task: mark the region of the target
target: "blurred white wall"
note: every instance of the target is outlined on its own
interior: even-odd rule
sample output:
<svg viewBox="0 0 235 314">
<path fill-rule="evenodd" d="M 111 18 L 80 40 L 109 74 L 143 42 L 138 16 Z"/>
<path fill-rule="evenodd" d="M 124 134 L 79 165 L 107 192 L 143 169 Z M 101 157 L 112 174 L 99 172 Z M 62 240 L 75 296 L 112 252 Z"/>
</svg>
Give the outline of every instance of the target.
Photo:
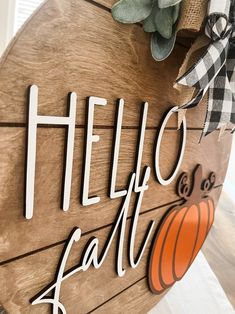
<svg viewBox="0 0 235 314">
<path fill-rule="evenodd" d="M 23 24 L 39 6 L 44 0 L 0 0 L 0 55 L 2 54 L 9 42 L 13 37 L 14 35 L 19 29 Z"/>
<path fill-rule="evenodd" d="M 13 36 L 14 32 L 14 25 L 16 6 L 16 0 L 0 0 L 0 55 L 2 54 L 6 47 L 9 42 Z"/>
<path fill-rule="evenodd" d="M 230 158 L 230 160 L 226 177 L 224 185 L 224 189 L 225 191 L 234 202 L 235 204 L 235 134 L 233 137 L 233 143 Z"/>
</svg>

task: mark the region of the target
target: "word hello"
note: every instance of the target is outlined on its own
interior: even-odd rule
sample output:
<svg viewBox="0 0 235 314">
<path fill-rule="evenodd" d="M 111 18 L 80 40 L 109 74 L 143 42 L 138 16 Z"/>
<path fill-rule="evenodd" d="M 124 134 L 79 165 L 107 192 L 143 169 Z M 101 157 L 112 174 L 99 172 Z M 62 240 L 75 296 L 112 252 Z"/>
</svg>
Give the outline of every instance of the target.
<svg viewBox="0 0 235 314">
<path fill-rule="evenodd" d="M 80 272 L 86 272 L 91 265 L 96 269 L 100 268 L 105 260 L 115 237 L 117 238 L 116 270 L 118 277 L 123 277 L 126 271 L 123 266 L 123 256 L 127 219 L 132 192 L 136 194 L 136 199 L 135 206 L 131 220 L 128 238 L 129 243 L 128 256 L 129 263 L 132 268 L 136 268 L 140 262 L 155 225 L 155 221 L 150 221 L 138 252 L 135 255 L 135 241 L 138 228 L 138 222 L 143 198 L 145 192 L 148 188 L 148 182 L 151 172 L 151 168 L 145 165 L 141 175 L 141 165 L 144 143 L 148 109 L 148 103 L 144 103 L 139 134 L 139 139 L 137 145 L 137 158 L 135 169 L 130 175 L 130 179 L 126 189 L 116 191 L 116 178 L 117 174 L 124 106 L 124 100 L 120 99 L 117 106 L 117 114 L 115 130 L 115 139 L 113 145 L 113 153 L 109 194 L 110 199 L 119 198 L 123 198 L 122 204 L 118 211 L 117 216 L 109 233 L 103 248 L 99 248 L 99 239 L 95 237 L 91 237 L 83 250 L 80 260 L 77 265 L 66 271 L 66 264 L 74 244 L 79 242 L 82 232 L 80 228 L 76 227 L 72 232 L 65 246 L 58 266 L 58 270 L 56 274 L 53 282 L 46 287 L 35 297 L 31 301 L 33 305 L 45 303 L 52 305 L 53 314 L 61 313 L 66 314 L 66 310 L 60 299 L 61 286 L 63 282 L 72 276 Z M 33 218 L 36 155 L 37 131 L 38 124 L 49 124 L 64 125 L 68 127 L 64 175 L 63 204 L 63 211 L 69 211 L 72 174 L 72 169 L 74 145 L 75 125 L 77 98 L 76 92 L 69 94 L 69 117 L 41 116 L 37 114 L 38 100 L 38 86 L 30 86 L 29 100 L 28 140 L 27 155 L 26 184 L 26 202 L 25 215 L 27 219 Z M 94 97 L 89 97 L 88 104 L 88 113 L 86 129 L 85 142 L 84 174 L 82 188 L 82 206 L 88 206 L 97 203 L 101 201 L 99 196 L 89 197 L 89 187 L 92 150 L 92 144 L 99 142 L 99 136 L 93 133 L 93 125 L 95 110 L 95 106 L 107 106 L 107 100 L 102 98 Z M 180 149 L 175 166 L 170 176 L 166 180 L 162 177 L 159 165 L 160 150 L 162 137 L 167 123 L 172 114 L 177 112 L 178 107 L 173 107 L 167 113 L 160 127 L 154 153 L 155 158 L 154 169 L 156 177 L 160 184 L 167 185 L 173 181 L 177 174 L 182 162 L 184 154 L 186 142 L 186 118 L 183 119 L 182 128 L 182 140 Z"/>
<path fill-rule="evenodd" d="M 76 114 L 77 96 L 74 92 L 69 94 L 69 117 L 42 116 L 37 114 L 38 102 L 38 87 L 34 85 L 29 88 L 29 103 L 28 126 L 26 175 L 25 216 L 27 220 L 33 218 L 34 204 L 36 155 L 37 135 L 37 127 L 39 124 L 54 125 L 62 125 L 67 126 L 68 131 L 66 140 L 67 144 L 66 150 L 64 176 L 63 201 L 62 210 L 69 211 L 71 189 L 73 157 L 74 145 Z M 82 205 L 87 206 L 101 202 L 99 196 L 89 197 L 90 165 L 91 167 L 92 147 L 93 143 L 99 142 L 99 136 L 93 133 L 93 126 L 95 106 L 107 106 L 107 100 L 102 98 L 94 97 L 89 97 L 88 104 L 88 113 L 86 129 L 86 136 L 84 173 L 82 187 Z M 178 107 L 172 107 L 166 115 L 160 127 L 154 154 L 155 158 L 154 169 L 156 177 L 159 183 L 163 185 L 168 185 L 173 181 L 177 174 L 182 162 L 184 154 L 186 142 L 186 119 L 184 118 L 182 124 L 182 130 L 183 130 L 181 147 L 179 156 L 171 175 L 166 180 L 162 177 L 159 165 L 161 142 L 164 131 L 168 121 L 172 114 L 178 112 Z M 127 196 L 127 190 L 116 191 L 115 189 L 118 164 L 124 106 L 124 100 L 120 99 L 118 104 L 116 125 L 115 132 L 115 142 L 113 148 L 113 154 L 111 180 L 109 195 L 110 199 Z M 143 108 L 137 151 L 137 159 L 135 173 L 134 193 L 140 192 L 140 179 L 141 165 L 144 143 L 148 109 L 148 102 L 143 104 Z"/>
</svg>

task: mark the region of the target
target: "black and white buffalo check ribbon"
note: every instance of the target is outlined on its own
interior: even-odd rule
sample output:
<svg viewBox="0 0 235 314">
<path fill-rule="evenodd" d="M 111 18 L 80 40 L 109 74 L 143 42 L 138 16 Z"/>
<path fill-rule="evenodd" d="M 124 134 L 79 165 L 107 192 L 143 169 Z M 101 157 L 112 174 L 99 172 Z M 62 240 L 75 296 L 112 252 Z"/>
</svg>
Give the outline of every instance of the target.
<svg viewBox="0 0 235 314">
<path fill-rule="evenodd" d="M 231 123 L 235 124 L 235 0 L 211 0 L 209 4 L 208 18 L 205 33 L 211 40 L 209 47 L 197 63 L 192 66 L 184 75 L 177 80 L 176 83 L 196 88 L 197 92 L 193 99 L 179 108 L 185 109 L 197 106 L 209 89 L 209 95 L 208 108 L 203 131 L 203 135 L 207 135 L 217 129 L 225 128 L 227 124 Z"/>
</svg>

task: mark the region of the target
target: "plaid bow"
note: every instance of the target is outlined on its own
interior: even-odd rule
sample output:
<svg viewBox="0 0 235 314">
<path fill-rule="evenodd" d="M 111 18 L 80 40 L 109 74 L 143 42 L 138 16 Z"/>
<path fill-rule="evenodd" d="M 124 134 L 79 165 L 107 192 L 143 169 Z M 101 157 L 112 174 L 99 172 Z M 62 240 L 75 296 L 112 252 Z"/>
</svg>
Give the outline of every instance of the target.
<svg viewBox="0 0 235 314">
<path fill-rule="evenodd" d="M 177 81 L 177 83 L 191 87 L 195 87 L 197 91 L 195 97 L 186 104 L 180 107 L 183 109 L 191 108 L 197 106 L 209 89 L 209 98 L 206 118 L 203 131 L 203 135 L 207 135 L 217 129 L 222 129 L 229 123 L 235 124 L 235 43 L 235 0 L 211 0 L 209 7 L 208 19 L 205 32 L 207 36 L 211 39 L 211 43 L 206 51 L 196 64 L 195 64 L 181 77 Z"/>
</svg>

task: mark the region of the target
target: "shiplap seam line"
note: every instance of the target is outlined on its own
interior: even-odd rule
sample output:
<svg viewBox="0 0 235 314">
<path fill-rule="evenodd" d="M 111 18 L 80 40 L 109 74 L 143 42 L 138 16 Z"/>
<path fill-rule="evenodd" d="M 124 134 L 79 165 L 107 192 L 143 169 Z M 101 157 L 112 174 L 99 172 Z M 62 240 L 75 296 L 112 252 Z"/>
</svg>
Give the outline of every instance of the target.
<svg viewBox="0 0 235 314">
<path fill-rule="evenodd" d="M 100 3 L 95 1 L 96 0 L 85 0 L 85 2 L 87 2 L 101 9 L 110 13 L 111 13 L 111 9 Z"/>
<path fill-rule="evenodd" d="M 26 253 L 9 259 L 4 261 L 0 261 L 0 267 L 11 263 L 30 256 L 47 250 L 63 244 L 66 243 L 67 239 L 60 241 L 43 247 Z M 183 199 L 181 198 L 165 204 L 162 204 L 159 206 L 140 212 L 140 216 L 142 216 L 156 210 L 169 206 L 178 204 L 178 203 L 183 201 Z M 114 223 L 110 223 L 103 226 L 101 226 L 83 233 L 82 232 L 82 237 L 112 226 L 113 224 Z M 220 184 L 216 186 L 212 189 L 217 189 L 222 187 L 223 185 L 224 184 Z M 134 216 L 132 215 L 131 215 L 127 217 L 127 220 L 129 220 Z"/>
<path fill-rule="evenodd" d="M 34 255 L 38 253 L 52 248 L 62 244 L 66 242 L 68 240 L 66 239 L 65 239 L 47 246 L 34 250 L 18 256 L 12 258 L 4 261 L 0 261 L 0 266 L 4 266 L 5 265 L 13 262 L 27 257 L 31 255 Z M 162 208 L 168 206 L 176 204 L 181 201 L 183 200 L 181 199 L 177 199 L 179 200 L 175 200 L 166 204 L 163 204 L 159 206 L 152 208 L 142 212 L 140 212 L 140 216 L 148 213 Z M 112 226 L 113 224 L 114 223 L 111 223 L 104 225 L 88 231 L 83 233 L 82 232 L 82 237 L 101 230 Z M 132 217 L 132 215 L 131 215 L 127 217 L 127 220 L 130 220 Z"/>
<path fill-rule="evenodd" d="M 129 289 L 143 280 L 147 278 L 147 276 L 145 276 L 141 278 L 136 281 L 129 286 L 124 289 L 116 294 L 112 296 L 112 297 L 105 301 L 101 304 L 99 305 L 95 308 L 88 312 L 86 313 L 89 314 L 95 311 L 103 306 L 109 302 L 113 299 L 114 299 L 118 296 L 121 295 L 121 294 Z"/>
<path fill-rule="evenodd" d="M 26 123 L 6 122 L 0 122 L 0 128 L 27 128 L 27 124 Z M 38 124 L 38 128 L 42 128 L 55 129 L 59 128 L 63 129 L 67 127 L 60 125 L 56 125 Z M 105 129 L 112 130 L 116 127 L 111 125 L 110 126 L 102 125 L 95 125 L 94 124 L 93 129 Z M 123 131 L 124 130 L 138 130 L 140 126 L 122 126 Z M 192 131 L 201 131 L 204 129 L 197 127 L 187 127 L 187 130 Z M 159 128 L 158 126 L 154 127 L 155 126 L 148 126 L 147 125 L 146 130 L 156 130 L 156 132 Z M 78 124 L 74 127 L 77 129 L 85 129 L 87 125 L 80 125 Z M 166 127 L 165 130 L 171 131 L 175 131 L 178 129 L 175 127 Z M 228 128 L 224 131 L 230 131 L 231 133 L 232 129 Z M 217 132 L 221 130 L 216 130 Z"/>
</svg>

